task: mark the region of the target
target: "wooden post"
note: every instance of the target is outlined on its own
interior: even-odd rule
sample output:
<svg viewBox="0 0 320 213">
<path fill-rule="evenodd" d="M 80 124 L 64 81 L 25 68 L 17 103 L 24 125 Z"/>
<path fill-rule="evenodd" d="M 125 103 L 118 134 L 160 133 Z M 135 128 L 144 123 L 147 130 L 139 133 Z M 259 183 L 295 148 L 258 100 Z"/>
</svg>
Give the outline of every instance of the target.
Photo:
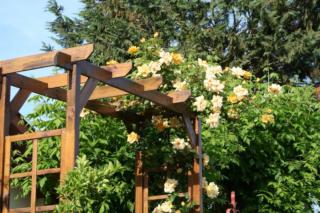
<svg viewBox="0 0 320 213">
<path fill-rule="evenodd" d="M 194 159 L 193 168 L 193 195 L 192 199 L 196 204 L 194 211 L 196 213 L 202 213 L 203 211 L 202 187 L 202 167 L 203 169 L 202 160 L 202 151 L 201 130 L 201 123 L 200 119 L 196 116 L 194 124 L 195 125 L 196 141 L 196 146 L 195 148 L 198 155 L 198 156 L 199 157 Z"/>
<path fill-rule="evenodd" d="M 80 111 L 79 107 L 80 95 L 80 73 L 78 68 L 76 64 L 74 64 L 72 70 L 68 70 L 67 102 L 66 123 L 66 129 L 62 136 L 61 143 L 61 175 L 60 177 L 63 183 L 64 178 L 68 171 L 74 168 L 76 158 L 78 153 L 79 137 L 79 131 Z"/>
<path fill-rule="evenodd" d="M 143 213 L 143 165 L 142 156 L 142 152 L 137 152 L 136 154 L 135 173 L 135 213 Z"/>
<path fill-rule="evenodd" d="M 5 144 L 5 137 L 9 135 L 10 117 L 10 79 L 9 77 L 4 75 L 5 76 L 0 76 L 2 79 L 0 86 L 1 91 L 0 92 L 0 185 L 0 190 L 1 200 L 8 199 L 10 199 L 7 197 L 3 197 L 3 192 L 4 168 L 4 164 Z M 2 203 L 1 201 L 0 209 L 2 210 Z"/>
</svg>

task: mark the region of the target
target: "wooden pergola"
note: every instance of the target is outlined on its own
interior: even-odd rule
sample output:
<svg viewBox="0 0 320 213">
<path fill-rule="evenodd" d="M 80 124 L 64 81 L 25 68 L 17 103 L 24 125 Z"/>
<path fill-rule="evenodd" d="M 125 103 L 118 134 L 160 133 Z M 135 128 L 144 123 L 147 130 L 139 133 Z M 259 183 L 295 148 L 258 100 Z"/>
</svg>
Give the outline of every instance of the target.
<svg viewBox="0 0 320 213">
<path fill-rule="evenodd" d="M 127 122 L 134 122 L 131 114 L 127 116 L 124 112 L 119 112 L 111 105 L 98 99 L 107 98 L 131 94 L 150 101 L 170 111 L 182 116 L 192 148 L 196 150 L 198 157 L 194 159 L 193 168 L 188 174 L 188 193 L 191 199 L 196 205 L 193 212 L 202 212 L 202 164 L 201 125 L 200 120 L 189 112 L 185 102 L 191 95 L 190 91 L 177 91 L 166 94 L 157 91 L 162 82 L 162 77 L 155 77 L 134 81 L 125 77 L 132 68 L 132 63 L 124 63 L 107 66 L 97 66 L 87 61 L 93 50 L 93 44 L 81 46 L 8 60 L 0 62 L 0 172 L 0 180 L 1 209 L 2 213 L 11 212 L 33 212 L 50 211 L 54 209 L 56 205 L 36 206 L 37 195 L 36 189 L 37 176 L 48 174 L 60 174 L 60 180 L 62 184 L 68 171 L 74 168 L 79 146 L 79 131 L 80 113 L 84 107 L 105 116 L 117 117 Z M 66 125 L 64 129 L 28 132 L 29 127 L 20 123 L 21 117 L 19 111 L 32 92 L 57 100 L 66 102 Z M 149 213 L 149 201 L 166 199 L 167 195 L 148 196 L 148 172 L 164 171 L 167 168 L 144 168 L 143 161 L 143 153 L 139 152 L 136 156 L 135 178 L 136 182 L 135 203 L 135 213 Z M 37 148 L 41 138 L 61 137 L 61 158 L 60 167 L 41 170 L 37 170 Z M 21 173 L 12 173 L 10 164 L 11 152 L 11 145 L 19 141 L 33 141 L 32 171 Z M 31 177 L 32 182 L 30 207 L 15 209 L 10 208 L 10 179 Z M 41 68 L 55 66 L 65 69 L 65 73 L 41 78 L 31 78 L 21 74 L 19 72 Z M 14 97 L 10 97 L 11 86 L 20 88 Z"/>
</svg>

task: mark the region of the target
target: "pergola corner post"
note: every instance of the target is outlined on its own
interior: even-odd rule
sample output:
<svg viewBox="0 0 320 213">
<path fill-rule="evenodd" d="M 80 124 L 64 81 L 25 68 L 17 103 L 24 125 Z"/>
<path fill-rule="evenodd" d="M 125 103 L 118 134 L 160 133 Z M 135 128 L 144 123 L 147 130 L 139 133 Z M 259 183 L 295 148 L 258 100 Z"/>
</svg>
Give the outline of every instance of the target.
<svg viewBox="0 0 320 213">
<path fill-rule="evenodd" d="M 202 174 L 203 162 L 202 149 L 201 128 L 201 120 L 197 117 L 196 116 L 194 123 L 194 128 L 196 136 L 196 145 L 195 149 L 197 154 L 197 156 L 194 160 L 193 167 L 192 175 L 193 173 L 193 191 L 192 200 L 194 201 L 196 205 L 194 209 L 194 213 L 202 213 L 203 211 L 203 206 L 202 185 Z"/>
<path fill-rule="evenodd" d="M 138 152 L 136 152 L 135 171 L 135 213 L 143 213 L 144 211 L 144 204 L 143 200 L 144 200 L 143 194 L 144 188 L 143 186 L 144 182 L 144 173 L 142 156 L 142 152 L 140 151 Z M 146 213 L 148 213 L 147 211 Z"/>
<path fill-rule="evenodd" d="M 61 174 L 60 172 L 61 181 L 63 182 L 65 177 L 68 172 L 74 168 L 76 159 L 78 153 L 79 141 L 79 134 L 80 112 L 80 78 L 81 74 L 78 65 L 74 64 L 71 70 L 68 70 L 67 101 L 66 118 L 66 128 L 62 135 L 61 144 Z"/>
<path fill-rule="evenodd" d="M 8 197 L 6 198 L 3 197 L 4 175 L 4 166 L 5 168 L 4 161 L 5 149 L 5 145 L 6 135 L 7 137 L 9 135 L 10 119 L 10 77 L 6 75 L 1 75 L 3 76 L 0 76 L 1 80 L 0 87 L 0 136 L 0 185 L 1 183 L 0 191 L 1 201 L 4 200 L 9 199 Z M 2 201 L 1 203 L 0 201 L 0 211 L 2 211 L 3 205 Z M 1 67 L 0 70 L 1 72 Z"/>
</svg>

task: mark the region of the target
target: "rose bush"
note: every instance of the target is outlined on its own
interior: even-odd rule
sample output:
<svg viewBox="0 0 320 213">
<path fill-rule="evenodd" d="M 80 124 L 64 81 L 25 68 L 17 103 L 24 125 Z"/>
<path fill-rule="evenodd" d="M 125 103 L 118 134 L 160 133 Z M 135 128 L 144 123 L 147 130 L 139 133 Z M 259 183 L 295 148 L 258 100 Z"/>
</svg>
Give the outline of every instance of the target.
<svg viewBox="0 0 320 213">
<path fill-rule="evenodd" d="M 132 44 L 126 52 L 133 62 L 134 68 L 128 77 L 134 79 L 162 76 L 163 82 L 159 90 L 164 93 L 176 90 L 190 89 L 193 95 L 188 101 L 188 106 L 199 115 L 203 123 L 204 171 L 203 181 L 205 212 L 224 212 L 228 203 L 230 190 L 236 190 L 239 208 L 244 212 L 305 212 L 311 210 L 312 199 L 319 199 L 320 193 L 319 162 L 320 158 L 319 139 L 320 122 L 319 105 L 313 94 L 314 90 L 311 86 L 297 87 L 290 84 L 281 86 L 276 83 L 277 79 L 270 75 L 263 78 L 257 78 L 248 71 L 236 66 L 220 67 L 218 57 L 209 54 L 204 58 L 196 58 L 192 54 L 181 52 L 173 47 L 169 49 L 162 49 L 161 42 L 156 33 L 154 38 L 146 39 L 142 38 L 139 44 Z M 138 125 L 132 125 L 127 134 L 123 124 L 116 120 L 103 118 L 89 111 L 82 112 L 80 155 L 85 154 L 95 169 L 102 169 L 111 161 L 118 160 L 119 167 L 124 166 L 128 169 L 112 173 L 118 180 L 129 184 L 124 188 L 118 188 L 116 183 L 111 183 L 127 203 L 122 211 L 132 211 L 134 181 L 132 177 L 134 165 L 134 153 L 141 150 L 144 154 L 145 167 L 150 168 L 164 166 L 177 168 L 169 173 L 150 176 L 150 192 L 154 194 L 169 193 L 168 199 L 159 203 L 151 203 L 152 212 L 187 212 L 193 205 L 187 196 L 179 197 L 177 193 L 186 191 L 186 173 L 191 167 L 192 158 L 196 155 L 190 147 L 183 126 L 181 117 L 174 115 L 147 101 L 128 95 L 128 96 L 106 99 L 119 110 L 136 113 L 143 116 L 144 120 Z M 33 98 L 37 103 L 42 105 L 27 117 L 38 129 L 61 128 L 65 123 L 64 105 L 59 102 L 46 102 L 47 99 Z M 77 191 L 73 186 L 72 172 L 60 192 L 67 193 L 71 189 Z M 78 198 L 69 195 L 59 208 L 63 209 L 65 205 L 76 205 Z M 95 204 L 92 208 L 101 205 L 105 209 L 117 205 L 118 200 L 113 200 L 114 203 Z M 116 58 L 105 63 L 110 64 L 118 63 Z M 79 175 L 84 174 L 85 169 L 77 168 Z M 21 186 L 22 182 L 14 182 L 16 187 Z M 110 191 L 105 190 L 106 198 Z M 46 117 L 38 117 L 41 113 Z M 28 184 L 24 183 L 24 190 Z"/>
</svg>

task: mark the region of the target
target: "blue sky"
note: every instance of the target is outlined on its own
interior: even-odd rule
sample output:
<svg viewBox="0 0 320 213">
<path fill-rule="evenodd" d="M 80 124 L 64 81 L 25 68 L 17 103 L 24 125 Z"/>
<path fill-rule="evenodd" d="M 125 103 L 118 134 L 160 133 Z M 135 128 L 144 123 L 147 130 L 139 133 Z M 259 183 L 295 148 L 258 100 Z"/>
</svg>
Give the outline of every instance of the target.
<svg viewBox="0 0 320 213">
<path fill-rule="evenodd" d="M 39 53 L 42 45 L 42 41 L 52 44 L 56 49 L 60 48 L 49 38 L 53 36 L 47 29 L 47 22 L 54 20 L 54 16 L 45 10 L 47 4 L 47 0 L 5 0 L 1 1 L 0 14 L 0 60 L 3 60 L 28 55 Z M 75 17 L 81 8 L 81 3 L 77 0 L 58 0 L 58 3 L 64 6 L 64 13 L 68 16 Z M 29 76 L 39 76 L 48 75 L 52 69 L 42 69 L 35 72 L 28 73 Z M 30 112 L 33 108 L 27 104 L 20 110 L 24 114 Z M 14 93 L 17 90 L 13 90 Z"/>
</svg>

